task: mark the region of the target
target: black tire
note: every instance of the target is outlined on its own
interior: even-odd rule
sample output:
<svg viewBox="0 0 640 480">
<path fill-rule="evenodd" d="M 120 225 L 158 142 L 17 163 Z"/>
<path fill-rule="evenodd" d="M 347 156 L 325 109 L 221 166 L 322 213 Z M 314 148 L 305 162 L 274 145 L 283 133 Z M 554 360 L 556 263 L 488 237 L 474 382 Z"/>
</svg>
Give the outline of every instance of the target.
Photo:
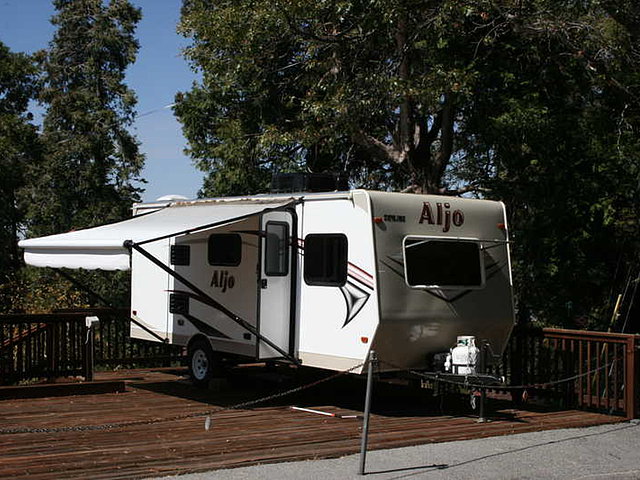
<svg viewBox="0 0 640 480">
<path fill-rule="evenodd" d="M 188 353 L 188 362 L 189 372 L 192 382 L 195 386 L 203 388 L 208 386 L 210 381 L 213 376 L 214 362 L 214 356 L 211 346 L 208 341 L 201 339 L 197 339 L 189 346 Z"/>
</svg>

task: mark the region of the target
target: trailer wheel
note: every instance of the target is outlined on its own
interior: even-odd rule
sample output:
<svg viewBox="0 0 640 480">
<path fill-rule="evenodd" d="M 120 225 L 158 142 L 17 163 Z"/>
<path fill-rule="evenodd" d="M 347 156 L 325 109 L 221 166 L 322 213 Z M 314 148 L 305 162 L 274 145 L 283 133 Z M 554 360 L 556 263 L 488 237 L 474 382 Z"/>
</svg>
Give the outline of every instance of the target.
<svg viewBox="0 0 640 480">
<path fill-rule="evenodd" d="M 200 387 L 206 387 L 211 379 L 214 366 L 213 352 L 209 343 L 202 339 L 198 339 L 193 342 L 188 351 L 188 358 L 189 372 L 193 385 Z"/>
</svg>

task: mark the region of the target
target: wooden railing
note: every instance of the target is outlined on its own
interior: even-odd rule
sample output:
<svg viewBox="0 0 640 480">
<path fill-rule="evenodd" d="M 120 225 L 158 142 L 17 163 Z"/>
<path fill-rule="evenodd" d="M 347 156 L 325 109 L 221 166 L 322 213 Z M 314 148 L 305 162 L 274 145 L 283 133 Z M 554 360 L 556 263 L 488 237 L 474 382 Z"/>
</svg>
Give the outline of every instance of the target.
<svg viewBox="0 0 640 480">
<path fill-rule="evenodd" d="M 556 399 L 565 406 L 594 409 L 636 418 L 640 413 L 640 336 L 610 333 L 545 328 L 540 330 L 527 325 L 515 329 L 500 362 L 491 370 L 495 374 L 504 376 L 510 385 L 526 385 L 525 389 L 515 392 L 515 397 L 530 395 Z M 133 339 L 129 336 L 130 322 L 126 311 L 106 310 L 87 310 L 41 315 L 0 315 L 0 384 L 10 384 L 37 378 L 49 379 L 80 375 L 90 380 L 92 373 L 91 364 L 99 368 L 156 366 L 167 365 L 182 361 L 183 349 L 178 346 Z M 92 330 L 85 325 L 86 316 L 97 316 L 100 321 Z"/>
<path fill-rule="evenodd" d="M 511 385 L 530 385 L 521 393 L 553 397 L 559 400 L 566 406 L 593 409 L 624 415 L 628 418 L 636 418 L 640 413 L 640 336 L 614 333 L 569 330 L 548 328 L 538 329 L 528 326 L 516 328 L 504 354 L 503 361 L 499 372 L 507 377 Z"/>
<path fill-rule="evenodd" d="M 65 314 L 18 315 L 0 315 L 0 384 L 11 384 L 33 379 L 81 376 L 91 378 L 90 345 L 87 341 L 89 331 L 85 322 L 86 315 L 77 313 L 67 313 Z"/>
<path fill-rule="evenodd" d="M 0 315 L 0 385 L 14 384 L 24 381 L 80 376 L 88 380 L 92 378 L 93 368 L 110 368 L 117 367 L 130 368 L 146 366 L 167 366 L 182 360 L 183 349 L 178 346 L 133 339 L 129 336 L 130 321 L 127 316 L 127 311 L 106 309 L 93 309 L 30 315 Z M 99 322 L 91 328 L 86 326 L 86 317 L 98 316 Z"/>
<path fill-rule="evenodd" d="M 95 309 L 86 311 L 99 317 L 100 321 L 95 330 L 94 342 L 95 362 L 97 366 L 111 368 L 115 367 L 130 368 L 149 366 L 168 366 L 173 363 L 182 361 L 184 352 L 182 347 L 153 341 L 148 341 L 130 338 L 130 322 L 128 310 Z"/>
</svg>

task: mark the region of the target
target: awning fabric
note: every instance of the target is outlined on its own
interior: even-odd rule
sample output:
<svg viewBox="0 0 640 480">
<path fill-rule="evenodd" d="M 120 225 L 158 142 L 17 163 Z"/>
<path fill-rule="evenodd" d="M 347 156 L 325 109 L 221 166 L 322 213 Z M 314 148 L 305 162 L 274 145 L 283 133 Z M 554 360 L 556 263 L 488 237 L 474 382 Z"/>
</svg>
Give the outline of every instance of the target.
<svg viewBox="0 0 640 480">
<path fill-rule="evenodd" d="M 267 209 L 277 208 L 289 204 L 293 199 L 281 199 L 268 201 L 268 199 L 242 202 L 206 201 L 180 202 L 151 213 L 134 217 L 117 223 L 76 231 L 20 241 L 19 246 L 24 249 L 24 258 L 26 263 L 37 267 L 98 269 L 107 270 L 128 270 L 130 266 L 130 254 L 123 244 L 128 240 L 138 243 L 183 232 L 219 222 L 232 222 L 240 218 L 257 214 Z"/>
</svg>

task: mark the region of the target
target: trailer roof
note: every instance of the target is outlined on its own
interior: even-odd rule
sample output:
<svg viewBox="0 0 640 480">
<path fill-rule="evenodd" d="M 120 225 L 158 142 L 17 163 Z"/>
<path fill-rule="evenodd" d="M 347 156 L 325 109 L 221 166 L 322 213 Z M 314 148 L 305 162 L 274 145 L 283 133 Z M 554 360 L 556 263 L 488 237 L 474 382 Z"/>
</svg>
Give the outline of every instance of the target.
<svg viewBox="0 0 640 480">
<path fill-rule="evenodd" d="M 215 197 L 183 200 L 164 199 L 159 199 L 155 201 L 135 203 L 132 207 L 134 211 L 143 212 L 146 210 L 153 210 L 170 205 L 185 205 L 233 203 L 233 204 L 246 203 L 250 203 L 291 201 L 293 198 L 306 201 L 345 198 L 351 198 L 354 192 L 364 192 L 367 190 L 357 189 L 358 190 L 322 192 L 302 192 L 280 193 L 269 193 L 246 196 Z"/>
<path fill-rule="evenodd" d="M 205 230 L 224 224 L 232 223 L 246 217 L 258 214 L 268 209 L 280 208 L 291 203 L 295 199 L 279 197 L 247 201 L 178 202 L 162 207 L 157 210 L 116 223 L 66 233 L 19 241 L 19 246 L 24 249 L 24 257 L 27 264 L 40 267 L 97 269 L 108 270 L 128 270 L 130 266 L 130 252 L 124 245 L 125 240 L 137 243 L 147 242 L 163 238 Z"/>
</svg>

